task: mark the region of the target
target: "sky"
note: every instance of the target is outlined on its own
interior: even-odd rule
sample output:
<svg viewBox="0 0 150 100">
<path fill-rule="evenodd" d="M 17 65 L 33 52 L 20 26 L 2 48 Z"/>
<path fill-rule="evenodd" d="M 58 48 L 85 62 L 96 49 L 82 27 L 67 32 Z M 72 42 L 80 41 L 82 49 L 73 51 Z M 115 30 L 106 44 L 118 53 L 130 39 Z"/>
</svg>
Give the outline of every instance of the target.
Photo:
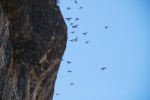
<svg viewBox="0 0 150 100">
<path fill-rule="evenodd" d="M 63 16 L 68 28 L 68 38 L 66 50 L 63 57 L 64 61 L 62 61 L 60 67 L 57 78 L 55 86 L 55 90 L 53 100 L 150 100 L 150 6 L 149 8 L 150 0 L 77 0 L 77 4 L 75 4 L 74 0 L 60 0 L 59 6 L 63 15 Z M 75 23 L 72 25 L 78 25 L 77 29 L 72 27 L 69 23 Z M 70 40 L 77 37 L 78 41 L 71 42 Z M 64 18 L 72 18 L 69 22 Z M 108 68 L 104 70 L 99 70 L 103 67 Z M 86 36 L 81 33 L 87 32 Z M 71 9 L 67 11 L 67 7 L 70 7 Z M 73 71 L 70 73 L 66 72 L 69 70 Z M 71 63 L 69 64 L 65 61 L 70 61 Z M 69 33 L 75 30 L 75 33 Z M 87 44 L 85 42 L 87 41 L 91 41 Z M 76 18 L 79 18 L 79 20 L 75 21 Z M 104 26 L 108 26 L 107 30 Z M 79 7 L 84 7 L 80 10 Z M 69 84 L 74 83 L 74 86 Z M 56 96 L 56 93 L 61 94 Z"/>
</svg>

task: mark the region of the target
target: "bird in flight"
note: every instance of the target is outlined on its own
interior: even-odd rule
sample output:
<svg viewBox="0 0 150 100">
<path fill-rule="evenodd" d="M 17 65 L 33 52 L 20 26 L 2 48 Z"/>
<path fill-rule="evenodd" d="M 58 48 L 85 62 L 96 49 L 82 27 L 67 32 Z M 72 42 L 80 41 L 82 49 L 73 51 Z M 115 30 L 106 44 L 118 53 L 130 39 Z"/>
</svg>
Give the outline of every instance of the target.
<svg viewBox="0 0 150 100">
<path fill-rule="evenodd" d="M 78 25 L 74 25 L 74 26 L 71 27 L 73 28 L 77 28 Z"/>
<path fill-rule="evenodd" d="M 65 61 L 69 64 L 72 62 L 69 61 Z"/>
<path fill-rule="evenodd" d="M 70 23 L 71 27 L 73 24 L 74 23 Z"/>
<path fill-rule="evenodd" d="M 105 26 L 105 29 L 109 28 L 107 27 L 109 26 Z"/>
<path fill-rule="evenodd" d="M 62 61 L 64 61 L 63 58 Z"/>
<path fill-rule="evenodd" d="M 106 68 L 107 67 L 102 67 L 101 70 L 105 70 Z"/>
<path fill-rule="evenodd" d="M 79 9 L 82 9 L 84 7 L 79 7 Z"/>
<path fill-rule="evenodd" d="M 74 31 L 71 32 L 72 34 L 76 32 Z"/>
<path fill-rule="evenodd" d="M 74 83 L 69 84 L 72 85 L 74 85 Z"/>
<path fill-rule="evenodd" d="M 75 21 L 79 20 L 79 18 L 76 18 Z"/>
<path fill-rule="evenodd" d="M 73 71 L 69 70 L 70 71 L 66 71 L 70 73 Z"/>
<path fill-rule="evenodd" d="M 87 41 L 85 43 L 87 44 L 91 41 Z"/>
<path fill-rule="evenodd" d="M 56 93 L 57 96 L 61 94 Z"/>
<path fill-rule="evenodd" d="M 74 41 L 78 41 L 78 37 L 77 36 L 74 40 Z"/>
<path fill-rule="evenodd" d="M 72 18 L 66 18 L 66 20 L 70 21 Z"/>
<path fill-rule="evenodd" d="M 69 7 L 66 9 L 70 10 L 72 8 Z"/>
<path fill-rule="evenodd" d="M 83 33 L 82 34 L 86 36 L 87 32 Z"/>
<path fill-rule="evenodd" d="M 78 3 L 76 2 L 78 1 L 74 0 L 76 4 Z"/>
<path fill-rule="evenodd" d="M 75 40 L 73 39 L 69 41 L 73 42 Z"/>
</svg>

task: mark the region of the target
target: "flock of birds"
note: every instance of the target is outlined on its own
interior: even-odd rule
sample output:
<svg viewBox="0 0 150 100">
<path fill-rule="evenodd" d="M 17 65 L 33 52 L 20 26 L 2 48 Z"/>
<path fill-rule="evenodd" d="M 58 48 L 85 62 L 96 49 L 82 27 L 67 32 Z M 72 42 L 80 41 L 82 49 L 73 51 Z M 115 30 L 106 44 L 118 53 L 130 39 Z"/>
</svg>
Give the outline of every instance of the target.
<svg viewBox="0 0 150 100">
<path fill-rule="evenodd" d="M 70 23 L 71 27 L 73 28 L 77 28 L 78 26 L 78 24 L 74 25 L 74 23 Z M 78 37 L 77 37 L 74 39 L 69 40 L 69 41 L 74 42 L 78 41 Z M 73 19 L 71 18 L 64 18 L 68 21 L 71 21 Z M 73 62 L 70 61 L 66 61 L 67 64 L 71 64 Z M 105 67 L 103 67 L 99 70 L 104 70 L 108 68 Z M 85 32 L 81 34 L 85 35 L 83 36 L 86 36 L 88 32 Z M 67 6 L 67 10 L 70 10 L 72 8 L 68 7 Z M 80 18 L 75 18 L 75 21 L 78 21 L 79 19 Z M 71 31 L 70 33 L 74 34 L 75 32 L 76 31 Z M 69 70 L 66 72 L 70 73 L 73 71 Z M 83 9 L 82 5 L 81 7 L 77 8 L 79 9 Z M 78 1 L 74 0 L 75 4 L 77 4 L 77 2 Z M 108 26 L 105 26 L 105 29 L 108 29 Z M 91 41 L 87 41 L 85 43 L 87 44 Z M 74 83 L 70 83 L 70 85 L 74 85 Z M 56 93 L 57 96 L 61 94 L 57 93 Z M 64 59 L 61 60 L 64 61 Z"/>
<path fill-rule="evenodd" d="M 74 25 L 74 23 L 70 23 L 71 27 L 74 29 L 78 28 L 78 24 Z M 69 40 L 69 41 L 74 42 L 78 41 L 78 37 L 77 37 L 74 39 Z M 74 18 L 72 18 L 68 17 L 70 18 L 64 18 L 68 21 L 70 21 Z M 86 36 L 87 34 L 87 32 L 83 32 L 85 33 L 81 33 Z M 79 18 L 75 18 L 75 21 L 79 21 Z M 69 7 L 67 7 L 67 10 L 71 10 L 71 8 Z M 70 33 L 74 34 L 76 32 L 74 31 L 70 32 Z M 82 9 L 84 7 L 82 6 L 77 9 Z M 74 0 L 75 4 L 77 4 L 77 2 L 78 1 Z M 91 41 L 87 41 L 85 43 L 87 44 Z"/>
</svg>

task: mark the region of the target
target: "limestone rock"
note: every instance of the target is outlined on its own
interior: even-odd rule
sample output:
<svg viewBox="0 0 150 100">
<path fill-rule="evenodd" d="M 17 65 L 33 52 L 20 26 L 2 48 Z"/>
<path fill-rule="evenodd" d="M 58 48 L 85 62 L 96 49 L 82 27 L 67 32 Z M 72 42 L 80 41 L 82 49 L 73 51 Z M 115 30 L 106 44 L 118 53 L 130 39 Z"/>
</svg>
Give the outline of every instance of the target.
<svg viewBox="0 0 150 100">
<path fill-rule="evenodd" d="M 67 27 L 64 21 L 63 17 L 59 8 L 56 0 L 0 0 L 0 100 L 52 100 L 53 95 L 55 82 L 62 57 L 64 53 L 66 47 L 67 37 Z"/>
</svg>

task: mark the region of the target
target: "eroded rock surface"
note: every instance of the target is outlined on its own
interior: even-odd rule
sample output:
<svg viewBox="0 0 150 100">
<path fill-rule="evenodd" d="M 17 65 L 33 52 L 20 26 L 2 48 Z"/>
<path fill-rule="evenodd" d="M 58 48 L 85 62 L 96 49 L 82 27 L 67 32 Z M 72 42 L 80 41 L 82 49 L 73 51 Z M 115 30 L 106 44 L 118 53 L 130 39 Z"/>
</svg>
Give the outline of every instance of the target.
<svg viewBox="0 0 150 100">
<path fill-rule="evenodd" d="M 60 63 L 66 47 L 67 35 L 67 28 L 60 10 L 57 4 L 57 0 L 0 0 L 0 100 L 52 100 L 54 89 L 55 82 Z"/>
</svg>

